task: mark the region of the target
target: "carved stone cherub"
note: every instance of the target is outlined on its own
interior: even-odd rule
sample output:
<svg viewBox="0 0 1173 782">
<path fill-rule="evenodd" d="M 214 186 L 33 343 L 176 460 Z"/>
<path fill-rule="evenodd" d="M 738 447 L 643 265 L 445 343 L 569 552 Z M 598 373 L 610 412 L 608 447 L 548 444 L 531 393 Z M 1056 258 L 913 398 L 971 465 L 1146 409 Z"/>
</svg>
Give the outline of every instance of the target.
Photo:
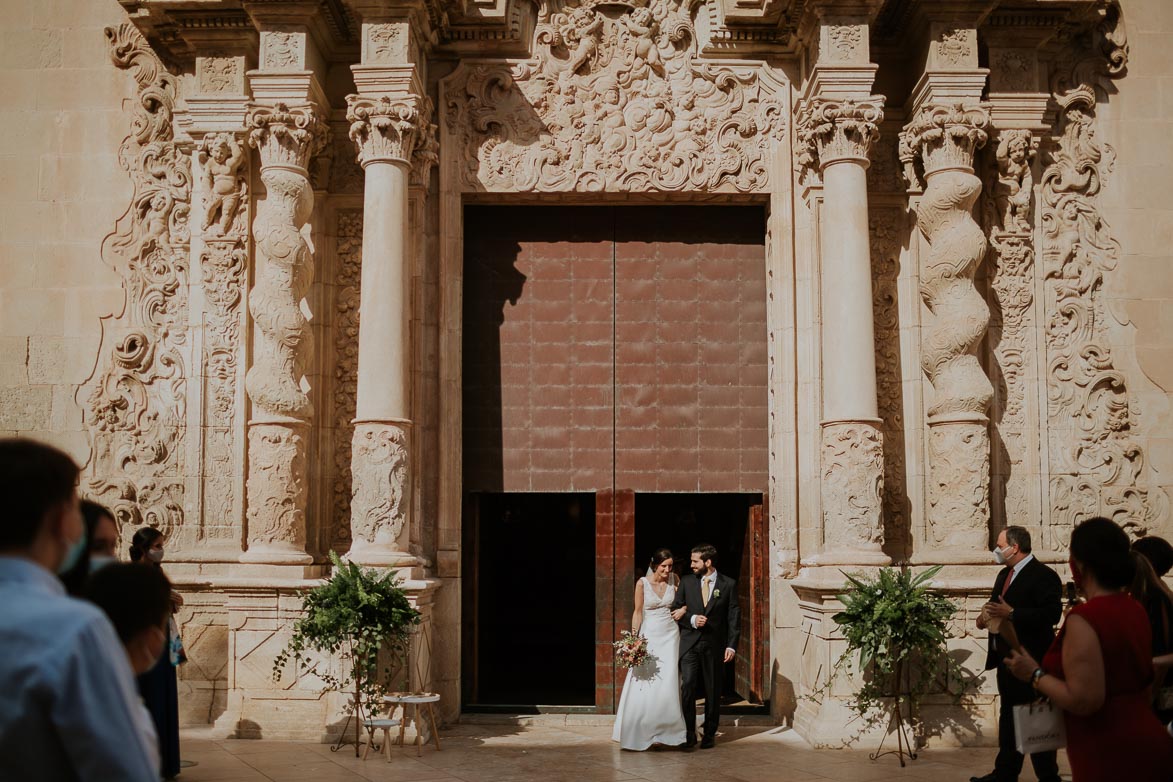
<svg viewBox="0 0 1173 782">
<path fill-rule="evenodd" d="M 1010 130 L 1003 133 L 996 151 L 998 170 L 998 181 L 995 187 L 995 201 L 1002 219 L 1003 229 L 1012 232 L 1031 232 L 1030 204 L 1033 187 L 1033 176 L 1031 170 L 1032 139 L 1028 130 Z"/>
<path fill-rule="evenodd" d="M 646 7 L 641 7 L 634 10 L 629 16 L 624 18 L 624 24 L 635 40 L 635 53 L 637 57 L 645 61 L 651 69 L 659 75 L 663 76 L 664 70 L 660 53 L 656 43 L 657 24 L 650 9 Z"/>
<path fill-rule="evenodd" d="M 567 74 L 574 74 L 596 54 L 599 44 L 597 36 L 604 22 L 603 17 L 590 8 L 582 7 L 576 9 L 571 13 L 569 22 L 562 30 L 562 35 L 567 43 L 576 43 L 575 48 L 571 55 L 567 70 Z"/>
<path fill-rule="evenodd" d="M 206 197 L 206 207 L 202 229 L 224 236 L 230 231 L 241 201 L 240 186 L 238 182 L 238 171 L 243 161 L 243 149 L 230 134 L 219 134 L 205 140 L 202 150 L 204 157 L 204 176 L 208 191 Z"/>
</svg>

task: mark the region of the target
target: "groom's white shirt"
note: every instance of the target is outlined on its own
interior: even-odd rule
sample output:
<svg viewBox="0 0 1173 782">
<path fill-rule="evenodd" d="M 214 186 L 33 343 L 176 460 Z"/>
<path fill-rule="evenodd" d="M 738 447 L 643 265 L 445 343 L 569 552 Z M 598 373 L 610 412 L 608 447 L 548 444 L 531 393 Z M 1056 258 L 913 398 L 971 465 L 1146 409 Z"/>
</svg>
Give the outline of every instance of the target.
<svg viewBox="0 0 1173 782">
<path fill-rule="evenodd" d="M 717 576 L 717 571 L 714 569 L 711 573 L 699 579 L 703 582 L 707 581 L 710 598 L 711 601 L 715 596 L 714 593 Z M 693 614 L 690 618 L 690 624 L 695 630 L 697 625 L 696 626 L 697 615 Z M 727 651 L 736 651 L 734 650 L 727 647 Z M 703 593 L 703 583 L 702 585 L 702 595 Z"/>
</svg>

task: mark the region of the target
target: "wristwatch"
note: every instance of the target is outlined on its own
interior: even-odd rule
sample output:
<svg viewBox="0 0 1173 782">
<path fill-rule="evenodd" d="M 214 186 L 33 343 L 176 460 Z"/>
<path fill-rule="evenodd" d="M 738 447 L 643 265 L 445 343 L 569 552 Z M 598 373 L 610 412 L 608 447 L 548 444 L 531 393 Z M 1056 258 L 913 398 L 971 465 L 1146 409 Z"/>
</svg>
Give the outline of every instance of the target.
<svg viewBox="0 0 1173 782">
<path fill-rule="evenodd" d="M 1037 667 L 1032 673 L 1030 680 L 1031 685 L 1037 692 L 1039 680 L 1047 673 L 1042 667 Z"/>
</svg>

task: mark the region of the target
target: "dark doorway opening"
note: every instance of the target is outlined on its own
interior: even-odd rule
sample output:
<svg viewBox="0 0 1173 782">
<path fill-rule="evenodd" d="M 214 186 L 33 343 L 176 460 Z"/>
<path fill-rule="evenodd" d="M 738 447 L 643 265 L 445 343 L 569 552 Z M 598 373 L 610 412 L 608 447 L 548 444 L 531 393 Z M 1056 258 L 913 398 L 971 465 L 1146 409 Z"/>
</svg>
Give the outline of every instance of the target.
<svg viewBox="0 0 1173 782">
<path fill-rule="evenodd" d="M 646 573 L 652 550 L 665 547 L 673 552 L 676 572 L 682 578 L 692 577 L 689 565 L 691 548 L 701 543 L 712 544 L 718 551 L 716 570 L 738 581 L 741 611 L 740 643 L 737 664 L 726 665 L 723 704 L 741 704 L 751 711 L 760 711 L 757 695 L 760 685 L 751 685 L 746 667 L 751 657 L 750 648 L 761 643 L 760 611 L 762 600 L 752 592 L 764 557 L 763 541 L 755 533 L 753 520 L 762 513 L 764 495 L 756 493 L 636 493 L 634 498 L 635 538 L 635 559 L 630 579 L 632 583 Z"/>
<path fill-rule="evenodd" d="M 463 615 L 467 618 L 464 630 L 473 637 L 465 641 L 464 705 L 469 711 L 492 706 L 520 712 L 541 705 L 568 706 L 593 706 L 595 701 L 594 661 L 595 651 L 595 494 L 578 493 L 483 493 L 470 494 L 465 516 Z"/>
</svg>

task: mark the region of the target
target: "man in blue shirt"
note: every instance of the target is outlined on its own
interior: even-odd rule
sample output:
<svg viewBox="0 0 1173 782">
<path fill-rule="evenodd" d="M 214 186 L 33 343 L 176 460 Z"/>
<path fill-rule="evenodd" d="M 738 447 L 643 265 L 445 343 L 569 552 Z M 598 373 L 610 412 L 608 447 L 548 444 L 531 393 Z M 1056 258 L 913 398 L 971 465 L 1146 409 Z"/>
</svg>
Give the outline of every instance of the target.
<svg viewBox="0 0 1173 782">
<path fill-rule="evenodd" d="M 56 574 L 71 567 L 86 544 L 76 491 L 79 470 L 70 457 L 54 448 L 23 439 L 0 438 L 0 632 L 0 780 L 157 782 L 159 775 L 147 739 L 135 726 L 139 701 L 126 652 L 105 615 L 93 605 L 68 597 Z"/>
</svg>

